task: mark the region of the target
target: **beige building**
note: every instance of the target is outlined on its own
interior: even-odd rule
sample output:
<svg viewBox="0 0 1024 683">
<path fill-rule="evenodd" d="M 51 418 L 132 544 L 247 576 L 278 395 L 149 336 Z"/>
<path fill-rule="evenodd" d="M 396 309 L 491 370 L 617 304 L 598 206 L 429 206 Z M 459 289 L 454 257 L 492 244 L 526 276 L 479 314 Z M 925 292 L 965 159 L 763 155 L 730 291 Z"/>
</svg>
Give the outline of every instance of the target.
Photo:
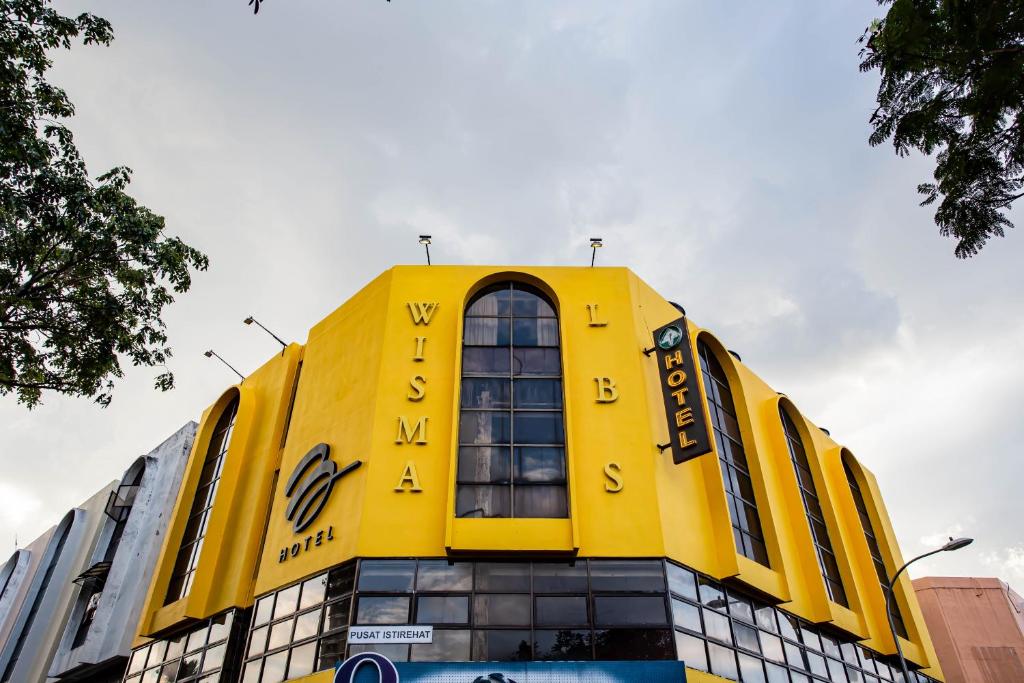
<svg viewBox="0 0 1024 683">
<path fill-rule="evenodd" d="M 1024 599 L 1005 583 L 995 578 L 951 577 L 929 577 L 915 580 L 913 584 L 942 668 L 948 683 L 1004 683 L 1024 681 Z"/>
</svg>

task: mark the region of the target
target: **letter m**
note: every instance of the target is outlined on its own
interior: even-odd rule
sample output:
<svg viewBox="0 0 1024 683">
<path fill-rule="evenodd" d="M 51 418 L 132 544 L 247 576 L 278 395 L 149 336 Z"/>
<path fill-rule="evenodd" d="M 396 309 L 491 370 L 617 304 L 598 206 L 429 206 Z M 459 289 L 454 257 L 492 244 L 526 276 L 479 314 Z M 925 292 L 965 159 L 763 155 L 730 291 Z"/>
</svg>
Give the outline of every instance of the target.
<svg viewBox="0 0 1024 683">
<path fill-rule="evenodd" d="M 432 317 L 438 306 L 438 302 L 407 302 L 413 320 L 415 325 L 429 325 Z"/>
<path fill-rule="evenodd" d="M 395 443 L 399 444 L 406 443 L 427 444 L 426 431 L 428 418 L 426 416 L 420 417 L 414 426 L 410 426 L 408 419 L 401 415 L 398 419 L 398 431 Z"/>
</svg>

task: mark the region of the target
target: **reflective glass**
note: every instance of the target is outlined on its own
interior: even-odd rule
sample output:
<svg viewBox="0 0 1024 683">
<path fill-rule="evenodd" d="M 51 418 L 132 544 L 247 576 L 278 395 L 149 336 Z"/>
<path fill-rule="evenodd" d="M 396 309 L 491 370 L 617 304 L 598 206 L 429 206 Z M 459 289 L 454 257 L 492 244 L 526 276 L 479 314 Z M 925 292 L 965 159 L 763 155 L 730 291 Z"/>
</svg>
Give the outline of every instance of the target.
<svg viewBox="0 0 1024 683">
<path fill-rule="evenodd" d="M 511 517 L 511 493 L 508 486 L 466 485 L 462 485 L 457 488 L 456 501 L 456 517 Z"/>
<path fill-rule="evenodd" d="M 558 626 L 588 625 L 587 598 L 583 596 L 539 596 L 535 599 L 536 611 L 536 625 Z"/>
<path fill-rule="evenodd" d="M 469 622 L 469 596 L 419 596 L 417 600 L 417 609 L 416 624 L 463 624 Z"/>
<path fill-rule="evenodd" d="M 564 485 L 543 486 L 539 485 L 521 485 L 514 488 L 514 516 L 518 517 L 541 518 L 563 518 L 567 516 L 567 505 L 566 490 Z"/>
<path fill-rule="evenodd" d="M 321 609 L 315 609 L 301 614 L 296 617 L 294 635 L 293 633 L 292 642 L 296 642 L 318 635 L 320 624 Z"/>
<path fill-rule="evenodd" d="M 308 675 L 313 671 L 316 655 L 316 642 L 311 642 L 292 649 L 289 661 L 288 674 L 288 678 L 295 678 Z"/>
<path fill-rule="evenodd" d="M 670 562 L 666 564 L 669 588 L 673 592 L 684 597 L 697 600 L 697 593 L 694 582 L 695 578 L 693 572 L 683 568 Z"/>
<path fill-rule="evenodd" d="M 716 612 L 705 609 L 703 613 L 705 632 L 708 637 L 722 641 L 732 645 L 732 640 L 730 623 L 727 617 Z"/>
<path fill-rule="evenodd" d="M 544 447 L 515 447 L 515 482 L 566 482 L 564 449 L 560 448 Z"/>
<path fill-rule="evenodd" d="M 360 597 L 358 601 L 358 607 L 356 623 L 363 624 L 404 624 L 408 622 L 410 597 L 402 596 L 387 597 Z"/>
<path fill-rule="evenodd" d="M 295 585 L 278 592 L 274 612 L 274 619 L 283 617 L 293 613 L 297 609 L 300 587 L 300 585 Z"/>
<path fill-rule="evenodd" d="M 673 645 L 674 638 L 673 631 L 664 629 L 628 628 L 595 629 L 594 638 L 595 659 L 600 660 L 657 660 L 674 659 L 675 655 Z"/>
<path fill-rule="evenodd" d="M 755 652 L 760 652 L 760 648 L 758 638 L 758 631 L 741 623 L 733 623 L 733 630 L 736 646 Z"/>
<path fill-rule="evenodd" d="M 464 375 L 506 375 L 510 373 L 510 367 L 511 358 L 507 348 L 497 347 L 473 347 L 465 346 L 463 350 L 462 371 Z"/>
<path fill-rule="evenodd" d="M 467 309 L 466 316 L 503 316 L 507 317 L 511 315 L 511 290 L 505 285 L 499 285 L 500 289 L 486 293 L 475 299 Z"/>
<path fill-rule="evenodd" d="M 587 660 L 592 659 L 590 632 L 585 630 L 534 630 L 534 659 L 544 661 Z"/>
<path fill-rule="evenodd" d="M 735 653 L 730 649 L 714 643 L 708 643 L 709 657 L 711 673 L 726 678 L 736 680 L 738 677 Z"/>
<path fill-rule="evenodd" d="M 326 599 L 331 600 L 348 594 L 353 590 L 355 578 L 355 564 L 353 563 L 346 566 L 334 569 L 329 572 Z"/>
<path fill-rule="evenodd" d="M 672 598 L 672 604 L 673 622 L 676 627 L 682 627 L 699 633 L 702 632 L 701 625 L 699 608 L 686 602 Z"/>
<path fill-rule="evenodd" d="M 360 565 L 359 574 L 359 591 L 396 592 L 411 592 L 416 568 L 416 560 L 363 560 Z"/>
<path fill-rule="evenodd" d="M 462 411 L 459 427 L 459 444 L 468 445 L 508 444 L 511 440 L 511 425 L 510 414 L 506 412 L 474 411 Z"/>
<path fill-rule="evenodd" d="M 472 589 L 472 564 L 468 562 L 461 562 L 452 564 L 444 560 L 433 561 L 427 560 L 420 560 L 417 578 L 417 591 L 468 591 Z"/>
<path fill-rule="evenodd" d="M 763 632 L 759 634 L 763 654 L 768 659 L 782 664 L 785 660 L 783 650 L 782 640 L 776 636 L 767 634 Z"/>
<path fill-rule="evenodd" d="M 466 630 L 434 630 L 433 642 L 428 644 L 412 644 L 411 661 L 436 661 L 440 662 L 449 661 L 468 661 L 470 657 L 470 632 Z"/>
<path fill-rule="evenodd" d="M 508 409 L 511 404 L 511 380 L 507 379 L 487 378 L 466 378 L 462 380 L 461 402 L 462 408 L 490 409 Z"/>
<path fill-rule="evenodd" d="M 348 655 L 351 656 L 358 653 L 367 652 L 374 652 L 382 655 L 395 662 L 408 661 L 410 645 L 400 644 L 360 644 L 358 645 L 350 645 L 348 649 Z"/>
<path fill-rule="evenodd" d="M 529 626 L 531 622 L 530 613 L 530 596 L 517 594 L 487 594 L 483 595 L 476 595 L 474 599 L 474 625 L 522 625 Z"/>
<path fill-rule="evenodd" d="M 488 563 L 484 562 L 476 565 L 476 591 L 511 592 L 528 592 L 530 588 L 530 578 L 529 565 L 525 563 Z"/>
<path fill-rule="evenodd" d="M 559 343 L 558 324 L 556 319 L 513 319 L 512 324 L 512 344 L 518 347 L 557 347 Z"/>
<path fill-rule="evenodd" d="M 591 582 L 593 591 L 635 591 L 639 592 L 654 591 L 662 592 L 666 589 L 661 561 L 637 560 L 596 560 L 591 562 Z"/>
<path fill-rule="evenodd" d="M 701 639 L 682 633 L 676 631 L 675 638 L 678 659 L 684 662 L 687 668 L 691 668 L 703 671 L 708 671 L 708 666 L 705 641 Z"/>
<path fill-rule="evenodd" d="M 478 318 L 466 318 L 464 324 L 464 344 L 468 346 L 479 346 L 508 347 L 511 339 L 510 321 L 506 318 L 494 318 L 480 317 Z"/>
<path fill-rule="evenodd" d="M 344 632 L 322 638 L 320 642 L 317 669 L 320 670 L 334 668 L 335 664 L 345 659 L 346 633 Z"/>
<path fill-rule="evenodd" d="M 760 659 L 742 653 L 738 653 L 738 660 L 742 683 L 767 683 L 764 671 L 764 665 Z"/>
<path fill-rule="evenodd" d="M 267 649 L 272 650 L 290 644 L 293 624 L 293 619 L 288 619 L 271 625 Z"/>
<path fill-rule="evenodd" d="M 284 650 L 264 659 L 263 675 L 261 679 L 262 683 L 279 683 L 285 679 L 288 651 Z"/>
<path fill-rule="evenodd" d="M 528 347 L 514 347 L 512 353 L 511 369 L 513 376 L 556 376 L 560 374 L 560 350 L 556 348 Z"/>
<path fill-rule="evenodd" d="M 474 630 L 472 636 L 472 660 L 477 661 L 527 661 L 532 659 L 531 635 L 529 630 Z"/>
<path fill-rule="evenodd" d="M 518 287 L 513 287 L 511 294 L 512 306 L 512 315 L 515 316 L 548 318 L 555 317 L 555 312 L 549 303 L 531 291 L 525 290 Z"/>
<path fill-rule="evenodd" d="M 267 626 L 262 626 L 251 632 L 250 641 L 247 653 L 248 656 L 253 656 L 261 653 L 265 650 L 269 627 Z"/>
<path fill-rule="evenodd" d="M 580 562 L 575 565 L 569 565 L 558 563 L 533 563 L 533 591 L 538 593 L 575 592 L 586 592 L 588 588 L 587 571 L 585 562 Z"/>
<path fill-rule="evenodd" d="M 324 621 L 324 631 L 329 631 L 347 626 L 349 621 L 351 598 L 346 598 L 330 604 L 326 605 L 326 615 Z"/>
<path fill-rule="evenodd" d="M 594 596 L 594 624 L 605 626 L 622 625 L 661 624 L 667 623 L 666 609 L 664 599 L 660 596 L 628 596 Z"/>
<path fill-rule="evenodd" d="M 226 643 L 206 649 L 202 665 L 202 672 L 208 672 L 220 668 L 223 664 L 226 648 Z"/>
<path fill-rule="evenodd" d="M 327 575 L 324 574 L 305 581 L 303 584 L 299 608 L 306 609 L 323 602 L 325 597 L 327 581 Z"/>
<path fill-rule="evenodd" d="M 506 484 L 511 481 L 511 450 L 508 446 L 502 447 L 486 446 L 484 447 L 460 447 L 458 462 L 458 482 L 463 483 L 499 483 Z"/>
</svg>

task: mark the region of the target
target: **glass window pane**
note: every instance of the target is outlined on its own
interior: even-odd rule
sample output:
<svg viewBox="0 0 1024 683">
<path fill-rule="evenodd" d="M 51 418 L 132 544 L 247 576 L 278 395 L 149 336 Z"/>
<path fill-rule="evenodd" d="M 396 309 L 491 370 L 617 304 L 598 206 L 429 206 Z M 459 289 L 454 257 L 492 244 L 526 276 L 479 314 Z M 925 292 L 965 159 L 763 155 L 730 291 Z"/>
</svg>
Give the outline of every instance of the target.
<svg viewBox="0 0 1024 683">
<path fill-rule="evenodd" d="M 811 672 L 814 674 L 823 677 L 828 677 L 828 672 L 824 658 L 820 655 L 810 652 L 805 653 Z"/>
<path fill-rule="evenodd" d="M 500 288 L 485 294 L 476 299 L 467 309 L 466 316 L 511 316 L 511 289 L 505 284 L 499 286 Z"/>
<path fill-rule="evenodd" d="M 185 650 L 187 652 L 193 652 L 203 647 L 206 643 L 206 638 L 208 631 L 208 627 L 203 627 L 189 634 Z"/>
<path fill-rule="evenodd" d="M 348 626 L 350 611 L 351 598 L 346 598 L 330 604 L 326 605 L 326 614 L 324 622 L 324 632 Z"/>
<path fill-rule="evenodd" d="M 786 660 L 789 665 L 804 670 L 808 669 L 804 657 L 804 651 L 800 648 L 788 642 L 784 642 L 784 647 Z"/>
<path fill-rule="evenodd" d="M 494 594 L 492 595 L 476 595 L 474 599 L 474 625 L 520 625 L 529 626 L 531 622 L 530 613 L 530 595 L 510 594 Z"/>
<path fill-rule="evenodd" d="M 726 603 L 724 593 L 720 587 L 714 582 L 703 577 L 698 577 L 698 587 L 701 603 L 716 609 L 724 611 L 726 607 Z"/>
<path fill-rule="evenodd" d="M 187 677 L 198 673 L 201 654 L 201 652 L 187 655 L 182 658 L 179 670 L 179 679 L 183 679 Z"/>
<path fill-rule="evenodd" d="M 733 617 L 750 624 L 754 624 L 753 610 L 750 601 L 730 590 L 728 595 L 729 603 L 729 612 Z"/>
<path fill-rule="evenodd" d="M 226 649 L 226 644 L 222 644 L 217 646 L 209 648 L 205 651 L 202 667 L 202 672 L 208 672 L 221 667 L 223 663 Z"/>
<path fill-rule="evenodd" d="M 456 517 L 511 517 L 511 501 L 510 488 L 506 486 L 461 485 L 457 488 L 456 503 Z"/>
<path fill-rule="evenodd" d="M 568 565 L 560 563 L 533 563 L 533 589 L 535 593 L 587 592 L 588 588 L 588 581 L 585 561 L 582 561 L 574 565 Z"/>
<path fill-rule="evenodd" d="M 184 652 L 185 640 L 186 640 L 185 636 L 180 636 L 169 641 L 165 661 L 178 658 Z"/>
<path fill-rule="evenodd" d="M 596 560 L 591 562 L 591 578 L 593 591 L 655 591 L 662 592 L 666 589 L 661 561 L 636 560 Z"/>
<path fill-rule="evenodd" d="M 511 421 L 509 412 L 471 411 L 461 411 L 459 427 L 459 443 L 463 445 L 471 445 L 508 444 L 511 440 Z"/>
<path fill-rule="evenodd" d="M 511 357 L 507 348 L 499 347 L 475 347 L 465 346 L 463 350 L 463 365 L 462 370 L 464 375 L 509 375 Z M 548 349 L 536 349 L 545 352 Z M 525 350 L 534 351 L 535 349 L 524 349 Z"/>
<path fill-rule="evenodd" d="M 783 636 L 792 640 L 798 641 L 799 639 L 796 629 L 798 622 L 791 616 L 780 611 L 778 614 L 779 620 L 780 632 Z"/>
<path fill-rule="evenodd" d="M 513 427 L 516 444 L 564 444 L 564 432 L 562 416 L 561 412 L 516 412 L 514 416 L 514 422 Z"/>
<path fill-rule="evenodd" d="M 447 623 L 464 624 L 469 622 L 469 596 L 420 596 L 417 600 L 417 609 L 416 624 L 440 624 Z"/>
<path fill-rule="evenodd" d="M 300 614 L 296 619 L 295 628 L 292 640 L 296 642 L 318 635 L 320 624 L 321 609 L 316 609 Z"/>
<path fill-rule="evenodd" d="M 133 651 L 128 667 L 128 673 L 131 674 L 139 673 L 144 668 L 149 649 L 148 645 Z"/>
<path fill-rule="evenodd" d="M 467 562 L 451 563 L 444 560 L 420 560 L 417 578 L 417 591 L 468 591 L 472 589 L 472 564 Z"/>
<path fill-rule="evenodd" d="M 412 590 L 416 566 L 415 560 L 363 560 L 360 565 L 359 574 L 359 590 L 364 591 L 397 592 L 406 592 Z"/>
<path fill-rule="evenodd" d="M 649 624 L 666 624 L 667 620 L 665 601 L 661 596 L 646 596 L 640 597 L 594 596 L 594 623 L 603 626 Z"/>
<path fill-rule="evenodd" d="M 355 564 L 353 563 L 346 566 L 331 570 L 329 574 L 326 599 L 331 600 L 348 594 L 352 592 L 354 586 L 355 574 Z"/>
<path fill-rule="evenodd" d="M 286 620 L 270 625 L 270 634 L 267 649 L 272 650 L 290 644 L 293 621 L 291 618 Z"/>
<path fill-rule="evenodd" d="M 287 650 L 269 656 L 264 661 L 264 669 L 262 679 L 262 683 L 278 683 L 285 680 L 285 674 L 288 654 Z"/>
<path fill-rule="evenodd" d="M 512 289 L 512 315 L 519 317 L 555 317 L 555 312 L 546 300 L 531 291 L 522 289 L 520 284 Z"/>
<path fill-rule="evenodd" d="M 249 646 L 247 652 L 247 656 L 253 656 L 262 653 L 265 649 L 269 628 L 265 625 L 252 631 Z"/>
<path fill-rule="evenodd" d="M 476 591 L 526 592 L 530 591 L 530 578 L 529 565 L 525 563 L 477 563 L 476 568 Z"/>
<path fill-rule="evenodd" d="M 300 585 L 295 585 L 278 592 L 273 617 L 276 619 L 286 616 L 297 610 Z"/>
<path fill-rule="evenodd" d="M 568 516 L 567 498 L 565 486 L 526 485 L 514 486 L 514 516 L 524 518 L 564 518 Z"/>
<path fill-rule="evenodd" d="M 539 596 L 535 598 L 536 612 L 536 625 L 563 626 L 581 625 L 585 627 L 588 623 L 587 608 L 587 598 L 583 596 Z"/>
<path fill-rule="evenodd" d="M 345 660 L 346 632 L 335 634 L 320 639 L 317 670 L 321 670 L 334 668 L 337 663 Z"/>
<path fill-rule="evenodd" d="M 704 640 L 677 631 L 675 637 L 678 659 L 684 662 L 686 667 L 703 671 L 708 671 L 708 666 L 707 657 Z"/>
<path fill-rule="evenodd" d="M 705 632 L 708 637 L 716 639 L 731 645 L 732 641 L 730 623 L 727 617 L 710 610 L 704 609 L 703 613 Z"/>
<path fill-rule="evenodd" d="M 536 660 L 545 661 L 575 661 L 592 659 L 590 631 L 581 630 L 566 630 L 535 630 L 534 635 L 534 656 Z"/>
<path fill-rule="evenodd" d="M 559 346 L 558 325 L 557 319 L 551 318 L 546 319 L 542 318 L 517 318 L 512 321 L 512 344 L 518 347 L 555 347 Z"/>
<path fill-rule="evenodd" d="M 210 624 L 210 631 L 208 639 L 208 644 L 213 644 L 227 639 L 230 632 L 232 620 L 232 613 L 228 612 L 212 618 Z"/>
<path fill-rule="evenodd" d="M 673 592 L 684 597 L 697 600 L 697 594 L 694 580 L 695 578 L 692 572 L 670 562 L 666 566 L 669 588 Z"/>
<path fill-rule="evenodd" d="M 410 598 L 405 596 L 387 597 L 359 597 L 356 622 L 360 624 L 404 624 L 408 622 Z"/>
<path fill-rule="evenodd" d="M 470 346 L 477 346 L 508 347 L 510 342 L 510 322 L 508 318 L 484 317 L 473 318 L 469 317 L 464 320 L 464 344 Z"/>
<path fill-rule="evenodd" d="M 708 643 L 709 656 L 711 672 L 716 675 L 734 680 L 738 679 L 737 667 L 736 663 L 735 654 L 732 650 L 713 643 Z"/>
<path fill-rule="evenodd" d="M 564 449 L 547 447 L 515 447 L 515 482 L 557 482 L 561 483 L 566 481 Z"/>
<path fill-rule="evenodd" d="M 464 378 L 462 382 L 461 399 L 461 407 L 466 408 L 489 409 L 505 409 L 511 406 L 511 379 L 483 378 Z"/>
<path fill-rule="evenodd" d="M 742 653 L 738 654 L 739 667 L 743 683 L 766 683 L 763 664 L 761 660 Z"/>
<path fill-rule="evenodd" d="M 477 661 L 527 661 L 532 659 L 531 637 L 529 630 L 474 630 L 472 637 L 472 660 Z"/>
<path fill-rule="evenodd" d="M 672 598 L 672 604 L 673 622 L 676 627 L 682 627 L 699 633 L 702 632 L 700 619 L 699 608 L 686 602 Z"/>
<path fill-rule="evenodd" d="M 296 678 L 312 674 L 316 656 L 316 648 L 317 644 L 315 641 L 297 647 L 292 649 L 288 669 L 288 678 Z"/>
<path fill-rule="evenodd" d="M 790 683 L 789 675 L 784 667 L 769 663 L 766 663 L 767 679 L 769 683 Z"/>
<path fill-rule="evenodd" d="M 512 354 L 512 374 L 517 377 L 522 376 L 550 376 L 557 377 L 560 373 L 560 350 L 556 348 L 534 347 L 513 347 Z"/>
<path fill-rule="evenodd" d="M 299 608 L 306 609 L 323 602 L 325 595 L 328 575 L 324 574 L 308 580 L 303 584 Z"/>
<path fill-rule="evenodd" d="M 784 663 L 784 659 L 783 648 L 781 639 L 776 636 L 761 632 L 760 637 L 762 652 L 766 658 L 775 662 Z"/>
<path fill-rule="evenodd" d="M 562 384 L 560 380 L 554 379 L 518 379 L 514 385 L 514 404 L 517 409 L 555 409 L 560 410 L 562 406 Z"/>
<path fill-rule="evenodd" d="M 470 632 L 466 630 L 445 630 L 434 630 L 433 642 L 429 644 L 412 644 L 411 661 L 428 661 L 447 662 L 470 661 Z"/>
<path fill-rule="evenodd" d="M 500 447 L 487 446 L 483 447 L 460 447 L 458 459 L 458 482 L 463 483 L 507 483 L 511 481 L 511 449 L 507 447 Z"/>
<path fill-rule="evenodd" d="M 741 623 L 733 623 L 733 629 L 736 646 L 755 652 L 760 652 L 760 648 L 758 640 L 758 633 L 756 629 L 747 626 Z"/>
<path fill-rule="evenodd" d="M 596 630 L 594 635 L 595 657 L 599 660 L 658 660 L 675 659 L 673 644 L 674 639 L 672 631 L 665 629 L 649 629 L 617 628 L 616 629 Z"/>
<path fill-rule="evenodd" d="M 778 626 L 775 619 L 775 612 L 774 607 L 766 606 L 764 607 L 759 607 L 755 610 L 755 614 L 757 625 L 761 628 L 778 634 Z"/>
<path fill-rule="evenodd" d="M 846 683 L 845 666 L 840 662 L 833 659 L 826 659 L 826 663 L 830 677 L 833 682 Z"/>
</svg>

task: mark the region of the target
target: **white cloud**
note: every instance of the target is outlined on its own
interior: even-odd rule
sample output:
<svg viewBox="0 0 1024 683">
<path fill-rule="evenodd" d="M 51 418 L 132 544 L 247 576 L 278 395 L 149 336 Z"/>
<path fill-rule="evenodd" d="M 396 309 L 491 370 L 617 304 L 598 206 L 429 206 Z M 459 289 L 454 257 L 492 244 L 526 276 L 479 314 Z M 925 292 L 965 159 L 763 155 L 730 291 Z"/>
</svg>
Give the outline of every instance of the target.
<svg viewBox="0 0 1024 683">
<path fill-rule="evenodd" d="M 1008 547 L 1002 550 L 983 554 L 981 558 L 982 563 L 991 568 L 997 577 L 1011 584 L 1015 580 L 1024 582 L 1024 545 Z"/>
</svg>

